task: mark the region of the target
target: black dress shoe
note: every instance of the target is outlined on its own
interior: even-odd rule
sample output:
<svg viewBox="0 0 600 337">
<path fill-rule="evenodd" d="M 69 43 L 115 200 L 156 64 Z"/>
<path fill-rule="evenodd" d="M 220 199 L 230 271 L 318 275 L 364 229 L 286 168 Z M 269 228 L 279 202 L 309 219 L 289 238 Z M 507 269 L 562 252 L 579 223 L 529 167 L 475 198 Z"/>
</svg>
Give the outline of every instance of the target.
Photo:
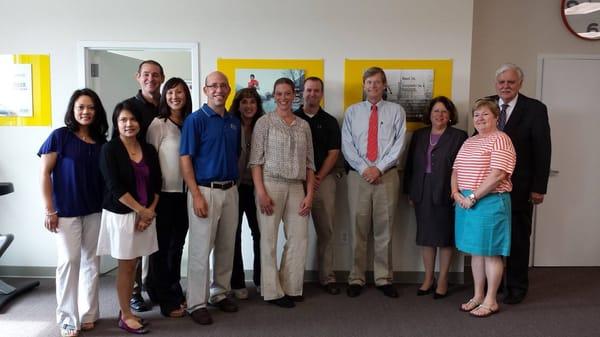
<svg viewBox="0 0 600 337">
<path fill-rule="evenodd" d="M 525 294 L 518 294 L 510 293 L 510 292 L 504 297 L 503 302 L 505 304 L 517 304 L 521 303 L 524 299 L 525 298 Z"/>
<path fill-rule="evenodd" d="M 192 312 L 190 315 L 193 321 L 199 324 L 204 325 L 208 325 L 213 323 L 212 317 L 206 308 L 199 308 Z"/>
<path fill-rule="evenodd" d="M 211 303 L 211 305 L 220 309 L 221 311 L 226 312 L 236 312 L 238 311 L 238 307 L 236 303 L 227 297 L 222 300 L 218 302 L 215 303 Z"/>
<path fill-rule="evenodd" d="M 324 285 L 323 284 L 324 291 L 332 295 L 335 295 L 340 294 L 340 288 L 334 283 L 328 283 Z"/>
<path fill-rule="evenodd" d="M 304 297 L 301 295 L 295 296 L 285 295 L 294 302 L 302 302 L 304 301 Z"/>
<path fill-rule="evenodd" d="M 132 296 L 130 299 L 130 308 L 135 311 L 137 312 L 141 312 L 148 311 L 149 309 L 144 300 L 141 294 L 132 294 Z"/>
<path fill-rule="evenodd" d="M 283 296 L 283 297 L 277 299 L 269 300 L 265 301 L 271 304 L 277 305 L 277 306 L 285 308 L 291 308 L 295 307 L 295 305 L 294 301 L 287 296 Z"/>
<path fill-rule="evenodd" d="M 350 297 L 356 297 L 360 295 L 362 291 L 363 288 L 364 287 L 358 284 L 350 284 L 347 289 L 347 295 Z"/>
<path fill-rule="evenodd" d="M 397 298 L 398 297 L 398 293 L 394 286 L 391 284 L 385 284 L 387 285 L 377 286 L 376 288 L 381 291 L 382 291 L 385 296 L 393 298 Z"/>
</svg>

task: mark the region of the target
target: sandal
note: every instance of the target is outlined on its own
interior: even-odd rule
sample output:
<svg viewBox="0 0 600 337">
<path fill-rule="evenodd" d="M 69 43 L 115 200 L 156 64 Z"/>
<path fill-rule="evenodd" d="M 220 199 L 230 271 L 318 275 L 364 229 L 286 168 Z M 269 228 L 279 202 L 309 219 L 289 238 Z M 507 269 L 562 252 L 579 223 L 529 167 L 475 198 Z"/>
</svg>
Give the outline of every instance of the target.
<svg viewBox="0 0 600 337">
<path fill-rule="evenodd" d="M 81 324 L 81 330 L 84 331 L 89 331 L 95 328 L 95 323 L 93 322 L 86 322 Z"/>
<path fill-rule="evenodd" d="M 184 308 L 180 308 L 173 310 L 170 313 L 169 311 L 168 317 L 173 318 L 180 318 L 185 316 L 186 312 Z"/>
<path fill-rule="evenodd" d="M 71 325 L 65 324 L 60 328 L 61 336 L 64 337 L 76 337 L 79 335 L 79 331 L 73 326 Z"/>
<path fill-rule="evenodd" d="M 491 307 L 481 304 L 475 308 L 468 313 L 473 317 L 480 318 L 485 318 L 490 316 L 498 312 L 499 312 L 499 308 L 493 309 Z M 480 310 L 484 310 L 484 314 L 476 314 L 475 312 Z"/>
<path fill-rule="evenodd" d="M 481 305 L 481 302 L 476 301 L 473 297 L 469 301 L 460 305 L 459 310 L 465 312 L 470 312 L 472 311 Z"/>
</svg>

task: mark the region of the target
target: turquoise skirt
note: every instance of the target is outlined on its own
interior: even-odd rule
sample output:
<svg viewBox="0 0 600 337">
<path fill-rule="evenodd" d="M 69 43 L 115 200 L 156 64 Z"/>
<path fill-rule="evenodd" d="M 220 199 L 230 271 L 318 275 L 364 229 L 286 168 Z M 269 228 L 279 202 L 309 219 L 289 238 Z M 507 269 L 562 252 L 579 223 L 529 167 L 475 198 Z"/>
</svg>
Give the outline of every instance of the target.
<svg viewBox="0 0 600 337">
<path fill-rule="evenodd" d="M 471 209 L 465 209 L 456 204 L 455 209 L 455 243 L 458 250 L 472 255 L 485 256 L 509 256 L 511 240 L 511 203 L 509 193 L 491 193 L 480 199 Z M 472 191 L 468 190 L 464 190 L 460 192 L 465 196 L 471 195 Z"/>
</svg>

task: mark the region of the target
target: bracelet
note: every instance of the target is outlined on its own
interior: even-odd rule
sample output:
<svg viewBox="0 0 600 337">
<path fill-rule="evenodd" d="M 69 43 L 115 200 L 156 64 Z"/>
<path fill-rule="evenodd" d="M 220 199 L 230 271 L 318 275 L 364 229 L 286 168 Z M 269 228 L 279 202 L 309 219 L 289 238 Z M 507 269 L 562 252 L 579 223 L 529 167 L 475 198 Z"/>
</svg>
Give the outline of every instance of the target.
<svg viewBox="0 0 600 337">
<path fill-rule="evenodd" d="M 47 217 L 55 215 L 59 214 L 58 213 L 58 211 L 53 211 L 55 212 L 46 213 L 45 216 Z"/>
</svg>

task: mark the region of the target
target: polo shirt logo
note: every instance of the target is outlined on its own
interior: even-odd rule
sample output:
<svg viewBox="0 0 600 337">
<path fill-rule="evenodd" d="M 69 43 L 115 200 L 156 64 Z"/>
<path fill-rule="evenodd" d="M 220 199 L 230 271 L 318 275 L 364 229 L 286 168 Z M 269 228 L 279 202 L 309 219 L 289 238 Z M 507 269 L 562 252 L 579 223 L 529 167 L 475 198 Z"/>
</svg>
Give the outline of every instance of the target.
<svg viewBox="0 0 600 337">
<path fill-rule="evenodd" d="M 231 129 L 236 130 L 237 130 L 237 126 L 233 123 L 230 124 Z"/>
</svg>

